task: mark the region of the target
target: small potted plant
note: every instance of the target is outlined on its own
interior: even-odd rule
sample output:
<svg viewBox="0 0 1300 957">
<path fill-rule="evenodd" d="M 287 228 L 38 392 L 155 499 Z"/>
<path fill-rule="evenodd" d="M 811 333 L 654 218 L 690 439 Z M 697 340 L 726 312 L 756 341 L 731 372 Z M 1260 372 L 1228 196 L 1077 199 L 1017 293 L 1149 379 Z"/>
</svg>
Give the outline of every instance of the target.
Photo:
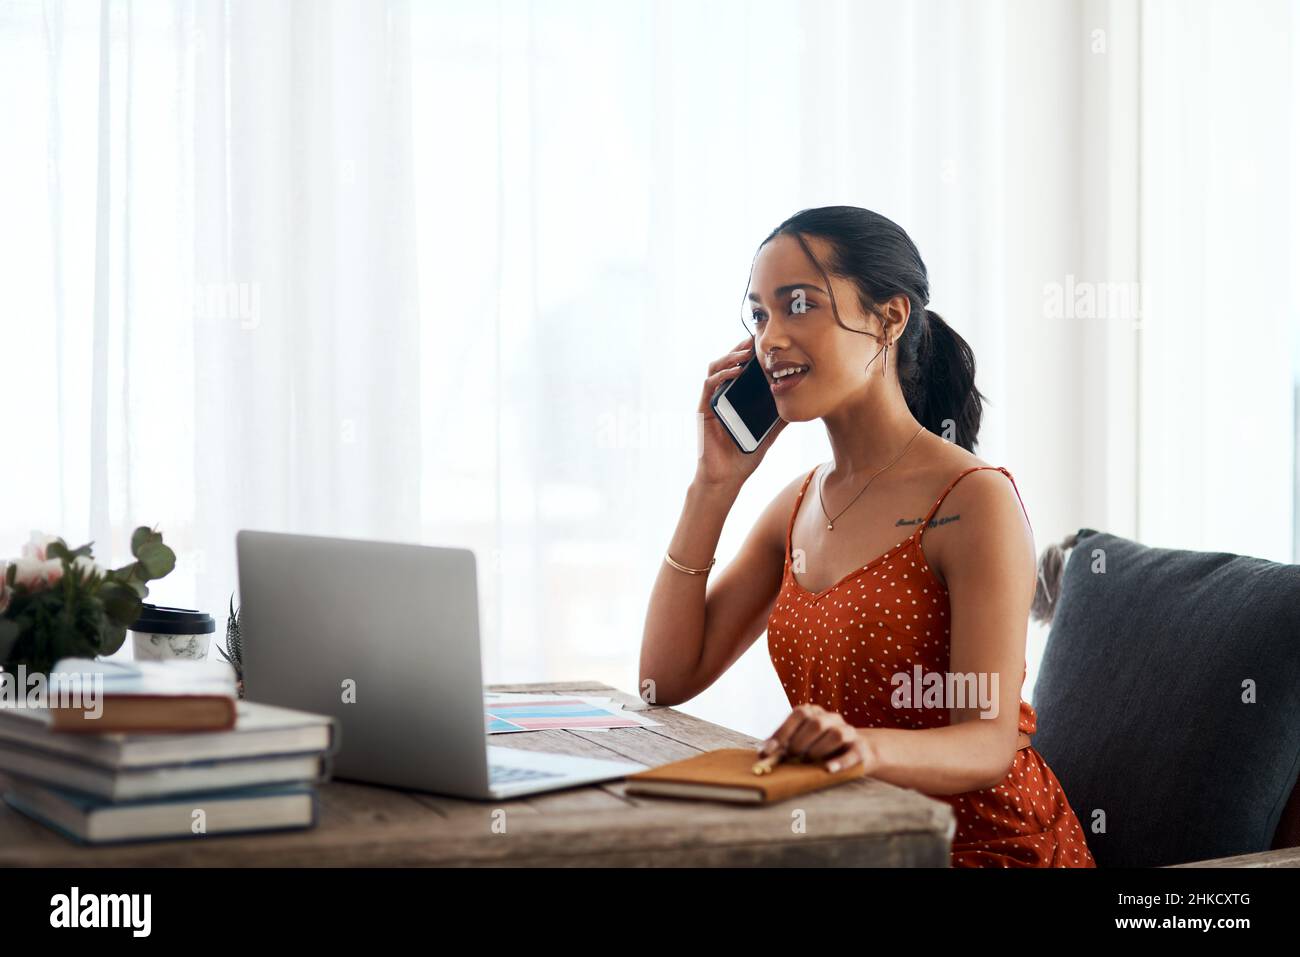
<svg viewBox="0 0 1300 957">
<path fill-rule="evenodd" d="M 90 543 L 71 550 L 62 538 L 34 532 L 18 559 L 0 562 L 0 666 L 11 672 L 23 664 L 29 673 L 47 673 L 57 660 L 67 657 L 93 657 L 114 654 L 125 641 L 127 629 L 136 621 L 149 591 L 146 583 L 166 576 L 175 567 L 175 555 L 156 530 L 141 526 L 131 536 L 131 552 L 136 561 L 117 569 L 106 570 L 94 561 Z"/>
<path fill-rule="evenodd" d="M 240 610 L 233 605 L 233 592 L 230 599 L 230 606 L 226 634 L 226 649 L 218 646 L 217 650 L 236 672 L 238 696 L 242 699 L 244 695 L 244 681 L 242 657 L 243 643 L 241 632 Z"/>
</svg>

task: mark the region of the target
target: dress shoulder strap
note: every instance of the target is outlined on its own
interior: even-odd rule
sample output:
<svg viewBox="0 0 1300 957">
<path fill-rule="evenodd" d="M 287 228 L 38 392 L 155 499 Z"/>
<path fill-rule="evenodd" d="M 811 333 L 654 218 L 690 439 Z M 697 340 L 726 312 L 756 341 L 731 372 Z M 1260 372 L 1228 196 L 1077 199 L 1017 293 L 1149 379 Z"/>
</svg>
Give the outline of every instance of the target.
<svg viewBox="0 0 1300 957">
<path fill-rule="evenodd" d="M 790 562 L 792 555 L 792 535 L 794 522 L 799 510 L 802 499 L 810 482 L 819 466 L 813 468 L 805 478 L 795 501 L 788 524 L 786 543 L 786 561 Z"/>
<path fill-rule="evenodd" d="M 1026 521 L 1029 522 L 1028 516 L 1014 479 L 1009 471 L 1003 467 L 987 466 L 976 466 L 963 471 L 952 480 L 929 511 L 917 532 L 918 540 L 933 519 L 945 498 L 955 485 L 966 475 L 974 471 L 990 469 L 1002 472 L 1012 483 L 1023 511 L 1025 511 Z M 1032 533 L 1032 522 L 1030 526 Z"/>
</svg>

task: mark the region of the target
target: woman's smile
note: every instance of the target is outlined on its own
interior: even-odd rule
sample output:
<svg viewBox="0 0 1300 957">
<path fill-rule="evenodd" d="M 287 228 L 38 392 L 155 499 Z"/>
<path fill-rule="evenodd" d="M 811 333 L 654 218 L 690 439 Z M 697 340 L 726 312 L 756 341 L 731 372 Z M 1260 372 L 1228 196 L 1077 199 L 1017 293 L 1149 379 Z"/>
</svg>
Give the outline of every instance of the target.
<svg viewBox="0 0 1300 957">
<path fill-rule="evenodd" d="M 810 365 L 782 361 L 775 363 L 769 367 L 767 373 L 772 394 L 778 396 L 788 393 L 807 377 L 810 371 Z"/>
</svg>

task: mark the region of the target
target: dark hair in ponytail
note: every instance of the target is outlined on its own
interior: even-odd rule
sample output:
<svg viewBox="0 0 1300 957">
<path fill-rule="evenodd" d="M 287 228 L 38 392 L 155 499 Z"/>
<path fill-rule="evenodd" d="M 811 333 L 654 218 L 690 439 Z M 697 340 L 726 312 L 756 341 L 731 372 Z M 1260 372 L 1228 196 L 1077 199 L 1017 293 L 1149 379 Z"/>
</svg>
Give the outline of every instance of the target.
<svg viewBox="0 0 1300 957">
<path fill-rule="evenodd" d="M 1067 536 L 1061 542 L 1048 545 L 1040 555 L 1038 560 L 1037 581 L 1030 612 L 1031 618 L 1045 624 L 1050 624 L 1054 616 L 1059 600 L 1064 568 L 1068 558 L 1068 553 L 1078 542 L 1078 531 Z"/>
<path fill-rule="evenodd" d="M 975 360 L 970 346 L 936 313 L 925 308 L 929 300 L 928 273 L 916 246 L 901 227 L 878 213 L 855 206 L 831 206 L 801 210 L 772 231 L 760 247 L 779 235 L 793 235 L 824 276 L 830 292 L 830 279 L 803 236 L 819 236 L 833 247 L 828 272 L 855 283 L 863 310 L 882 319 L 880 305 L 897 295 L 907 296 L 911 314 L 904 333 L 896 343 L 898 376 L 909 410 L 924 427 L 974 453 L 985 399 L 975 385 Z M 837 323 L 849 330 L 840 320 L 832 294 L 832 307 Z"/>
</svg>

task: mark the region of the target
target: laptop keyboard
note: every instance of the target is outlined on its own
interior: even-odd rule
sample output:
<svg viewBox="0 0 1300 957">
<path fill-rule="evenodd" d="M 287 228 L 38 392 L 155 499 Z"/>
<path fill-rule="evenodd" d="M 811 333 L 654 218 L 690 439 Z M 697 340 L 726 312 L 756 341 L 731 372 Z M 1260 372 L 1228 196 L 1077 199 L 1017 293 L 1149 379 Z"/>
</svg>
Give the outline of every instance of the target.
<svg viewBox="0 0 1300 957">
<path fill-rule="evenodd" d="M 531 768 L 503 765 L 489 764 L 489 783 L 496 784 L 513 783 L 523 781 L 558 777 L 563 776 L 555 772 Z"/>
</svg>

